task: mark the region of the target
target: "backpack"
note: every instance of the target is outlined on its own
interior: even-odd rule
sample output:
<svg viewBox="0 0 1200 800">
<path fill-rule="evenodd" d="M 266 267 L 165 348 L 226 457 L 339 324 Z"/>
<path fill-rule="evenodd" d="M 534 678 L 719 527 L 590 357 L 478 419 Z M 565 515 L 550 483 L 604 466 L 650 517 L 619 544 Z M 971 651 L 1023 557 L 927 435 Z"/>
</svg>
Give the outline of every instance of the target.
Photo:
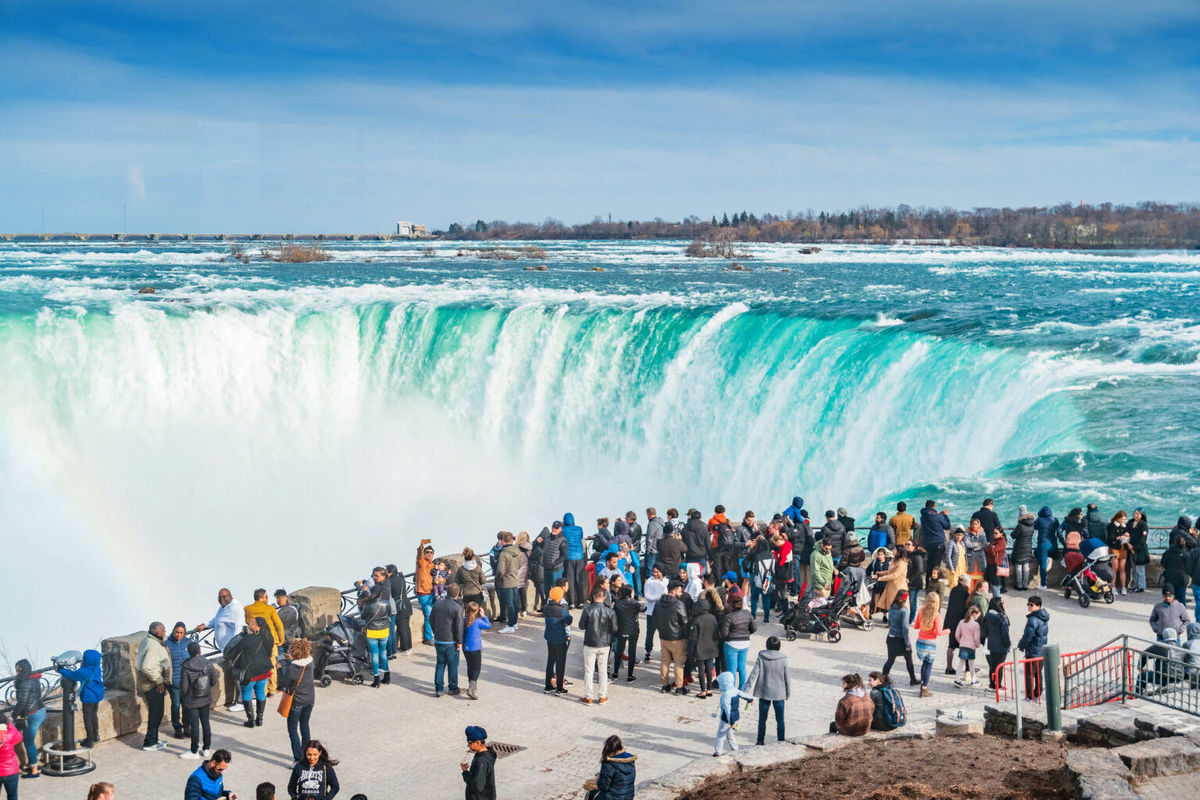
<svg viewBox="0 0 1200 800">
<path fill-rule="evenodd" d="M 734 546 L 735 542 L 735 532 L 733 526 L 727 521 L 718 523 L 715 527 L 715 531 L 717 538 L 718 546 L 724 548 L 729 548 Z"/>
<path fill-rule="evenodd" d="M 189 689 L 189 698 L 199 700 L 211 697 L 211 676 L 207 669 L 192 680 Z"/>
<path fill-rule="evenodd" d="M 904 726 L 906 722 L 906 710 L 902 697 L 893 685 L 880 687 L 883 699 L 881 710 L 885 722 L 894 729 Z"/>
</svg>

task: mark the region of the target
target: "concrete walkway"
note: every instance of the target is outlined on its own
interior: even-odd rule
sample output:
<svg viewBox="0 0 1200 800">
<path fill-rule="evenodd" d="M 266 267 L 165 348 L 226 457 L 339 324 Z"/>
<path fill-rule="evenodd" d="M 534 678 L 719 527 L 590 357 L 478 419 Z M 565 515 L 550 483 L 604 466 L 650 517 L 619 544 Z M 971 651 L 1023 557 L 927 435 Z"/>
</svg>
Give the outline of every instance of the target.
<svg viewBox="0 0 1200 800">
<path fill-rule="evenodd" d="M 485 633 L 480 700 L 446 696 L 435 699 L 432 692 L 433 648 L 418 645 L 412 654 L 393 661 L 393 684 L 376 689 L 339 682 L 318 691 L 311 730 L 342 763 L 337 769 L 345 800 L 360 791 L 373 800 L 402 797 L 455 798 L 463 794 L 459 765 L 466 751 L 463 729 L 470 724 L 484 726 L 492 741 L 527 748 L 496 763 L 501 798 L 576 798 L 584 780 L 597 772 L 603 739 L 616 732 L 638 759 L 638 781 L 654 778 L 712 752 L 717 698 L 702 700 L 659 693 L 657 651 L 652 665 L 637 665 L 635 683 L 626 683 L 623 671 L 604 706 L 585 706 L 578 701 L 582 691 L 582 633 L 575 635 L 568 660 L 569 696 L 543 695 L 545 650 L 540 619 L 530 619 L 515 634 Z M 786 716 L 788 737 L 826 732 L 840 694 L 840 675 L 880 669 L 885 658 L 885 625 L 863 632 L 848 624 L 840 644 L 802 638 L 782 646 L 788 656 L 793 692 Z M 182 797 L 186 777 L 200 763 L 177 759 L 184 743 L 171 739 L 165 752 L 141 752 L 141 735 L 101 744 L 94 753 L 100 769 L 85 778 L 21 781 L 22 799 L 83 798 L 92 780 L 112 781 L 121 800 Z M 244 715 L 213 711 L 214 747 L 228 747 L 234 754 L 225 785 L 249 799 L 257 782 L 271 780 L 284 798 L 291 763 L 286 724 L 271 708 L 262 728 L 243 728 Z M 1158 593 L 1154 590 L 1084 610 L 1058 593 L 1042 595 L 1051 614 L 1051 642 L 1060 644 L 1064 653 L 1090 649 L 1123 632 L 1150 636 L 1147 620 Z M 931 720 L 938 706 L 979 707 L 995 698 L 983 690 L 955 689 L 940 657 L 931 699 L 920 700 L 908 686 L 902 660 L 893 671 L 914 720 Z M 1015 644 L 1023 626 L 1027 593 L 1006 593 Z M 743 747 L 754 744 L 757 710 L 744 714 L 739 739 Z M 780 625 L 761 626 L 752 643 L 751 662 L 768 635 L 781 633 Z M 460 669 L 460 684 L 466 687 L 465 660 Z M 773 718 L 768 726 L 767 743 L 774 739 Z"/>
</svg>

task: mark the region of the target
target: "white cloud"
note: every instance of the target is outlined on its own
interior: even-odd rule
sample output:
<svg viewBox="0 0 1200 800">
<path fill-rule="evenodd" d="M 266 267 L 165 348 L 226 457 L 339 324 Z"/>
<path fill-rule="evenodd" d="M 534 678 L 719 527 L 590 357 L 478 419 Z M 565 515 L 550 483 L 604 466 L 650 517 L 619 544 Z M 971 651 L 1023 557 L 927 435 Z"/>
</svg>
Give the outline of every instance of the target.
<svg viewBox="0 0 1200 800">
<path fill-rule="evenodd" d="M 126 174 L 130 194 L 133 199 L 141 200 L 145 198 L 146 190 L 143 170 L 141 166 L 128 166 Z"/>
</svg>

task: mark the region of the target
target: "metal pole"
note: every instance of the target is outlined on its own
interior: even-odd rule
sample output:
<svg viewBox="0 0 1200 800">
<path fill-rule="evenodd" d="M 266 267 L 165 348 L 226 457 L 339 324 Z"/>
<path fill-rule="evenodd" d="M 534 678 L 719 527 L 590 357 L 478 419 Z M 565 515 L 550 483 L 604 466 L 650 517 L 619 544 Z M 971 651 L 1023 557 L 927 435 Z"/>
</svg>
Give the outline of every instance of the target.
<svg viewBox="0 0 1200 800">
<path fill-rule="evenodd" d="M 1127 637 L 1122 637 L 1122 644 L 1121 656 L 1122 664 L 1122 684 L 1121 701 L 1123 705 L 1127 705 L 1130 688 L 1129 662 L 1131 657 L 1128 645 L 1128 641 Z"/>
<path fill-rule="evenodd" d="M 1015 736 L 1019 741 L 1023 736 L 1023 728 L 1021 710 L 1021 680 L 1018 668 L 1019 662 L 1019 651 L 1014 647 L 1012 652 L 1013 656 L 1012 660 L 1013 666 L 1013 679 L 1012 683 L 1014 690 L 1015 714 L 1016 721 L 1015 726 Z"/>
<path fill-rule="evenodd" d="M 1060 647 L 1056 645 L 1048 645 L 1044 648 L 1043 657 L 1043 664 L 1045 676 L 1045 698 L 1048 728 L 1052 732 L 1058 732 L 1062 731 L 1061 698 L 1059 678 L 1060 658 Z"/>
</svg>

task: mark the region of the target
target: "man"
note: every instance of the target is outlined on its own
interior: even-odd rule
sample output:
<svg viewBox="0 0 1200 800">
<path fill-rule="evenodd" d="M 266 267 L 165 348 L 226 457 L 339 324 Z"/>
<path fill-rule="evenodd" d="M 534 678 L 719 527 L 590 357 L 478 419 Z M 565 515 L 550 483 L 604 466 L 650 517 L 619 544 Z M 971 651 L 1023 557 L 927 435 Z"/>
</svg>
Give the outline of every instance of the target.
<svg viewBox="0 0 1200 800">
<path fill-rule="evenodd" d="M 1185 631 L 1191 621 L 1185 606 L 1176 600 L 1174 586 L 1168 583 L 1164 584 L 1162 602 L 1153 607 L 1149 620 L 1149 624 L 1159 641 L 1165 641 L 1163 634 L 1164 630 L 1170 629 L 1174 632 Z M 1170 643 L 1177 644 L 1177 640 Z"/>
<path fill-rule="evenodd" d="M 661 567 L 662 575 L 669 580 L 678 574 L 680 562 L 684 559 L 687 549 L 686 545 L 682 538 L 681 531 L 676 528 L 659 541 L 657 566 Z"/>
<path fill-rule="evenodd" d="M 431 611 L 430 617 L 436 654 L 435 677 L 435 697 L 441 697 L 443 693 L 443 675 L 448 673 L 449 694 L 457 696 L 460 692 L 458 684 L 458 669 L 463 636 L 463 608 L 458 599 L 461 591 L 459 584 L 448 584 L 446 588 L 446 596 L 436 602 Z"/>
<path fill-rule="evenodd" d="M 463 779 L 466 785 L 465 794 L 466 800 L 496 800 L 495 769 L 497 754 L 486 742 L 487 732 L 479 726 L 468 726 L 465 731 L 469 749 L 474 755 L 470 762 L 464 761 L 460 763 Z"/>
<path fill-rule="evenodd" d="M 833 563 L 835 567 L 840 561 L 847 531 L 843 524 L 836 519 L 836 513 L 832 510 L 826 510 L 825 515 L 825 523 L 815 536 L 818 541 L 830 543 Z"/>
<path fill-rule="evenodd" d="M 946 537 L 951 530 L 952 526 L 945 510 L 937 511 L 935 500 L 928 500 L 921 512 L 921 544 L 928 555 L 926 566 L 925 579 L 930 580 L 932 569 L 940 565 L 945 557 Z"/>
<path fill-rule="evenodd" d="M 281 649 L 284 642 L 285 635 L 283 624 L 276 610 L 267 603 L 268 594 L 264 587 L 254 591 L 254 603 L 244 607 L 244 616 L 247 626 L 257 618 L 265 618 L 277 649 Z M 273 666 L 271 670 L 266 689 L 267 697 L 271 697 L 275 693 L 277 685 L 277 669 Z"/>
<path fill-rule="evenodd" d="M 777 738 L 781 743 L 785 738 L 784 708 L 786 700 L 790 699 L 790 682 L 786 657 L 781 651 L 781 643 L 778 637 L 772 636 L 767 639 L 766 649 L 761 651 L 746 681 L 747 686 L 752 687 L 750 693 L 759 700 L 758 708 L 759 714 L 757 744 L 764 746 L 767 716 L 773 708 L 777 730 Z"/>
<path fill-rule="evenodd" d="M 1177 539 L 1181 541 L 1184 548 L 1189 551 L 1196 549 L 1197 545 L 1197 537 L 1192 526 L 1192 520 L 1187 516 L 1180 516 L 1175 527 L 1169 532 L 1167 540 L 1169 545 L 1174 543 Z"/>
<path fill-rule="evenodd" d="M 1088 503 L 1085 518 L 1085 522 L 1088 535 L 1089 538 L 1098 538 L 1107 542 L 1107 529 L 1108 521 L 1100 513 L 1095 503 Z"/>
<path fill-rule="evenodd" d="M 569 583 L 568 604 L 575 608 L 582 608 L 588 585 L 588 578 L 586 569 L 587 561 L 583 529 L 575 524 L 574 515 L 568 512 L 563 515 L 562 533 L 567 543 L 567 561 L 564 575 Z"/>
<path fill-rule="evenodd" d="M 499 632 L 504 633 L 516 632 L 518 619 L 521 560 L 520 550 L 514 545 L 515 537 L 511 532 L 503 531 L 499 534 L 501 547 L 496 559 L 496 568 L 494 574 L 496 588 L 500 598 L 501 615 L 507 624 Z"/>
<path fill-rule="evenodd" d="M 170 656 L 164 644 L 166 633 L 163 623 L 155 621 L 149 625 L 147 634 L 139 644 L 136 663 L 136 689 L 144 696 L 147 706 L 147 729 L 142 749 L 146 751 L 163 750 L 167 744 L 159 740 L 158 733 L 163 716 L 166 687 L 171 680 L 171 661 Z"/>
<path fill-rule="evenodd" d="M 909 603 L 909 620 L 915 619 L 919 593 L 926 587 L 926 569 L 928 553 L 918 545 L 914 539 L 910 538 L 904 544 L 908 564 L 907 568 Z"/>
<path fill-rule="evenodd" d="M 658 516 L 655 507 L 646 508 L 647 520 L 644 539 L 645 543 L 645 557 L 643 561 L 644 576 L 647 581 L 653 573 L 653 569 L 658 557 L 658 545 L 665 533 L 663 522 Z"/>
<path fill-rule="evenodd" d="M 231 639 L 237 634 L 243 623 L 238 614 L 239 603 L 233 597 L 228 588 L 219 589 L 218 598 L 219 608 L 211 621 L 197 625 L 197 630 L 201 631 L 210 628 L 214 629 L 214 641 L 218 649 L 223 651 Z"/>
<path fill-rule="evenodd" d="M 274 783 L 266 782 L 262 782 L 256 788 L 256 800 L 274 800 L 276 799 Z"/>
<path fill-rule="evenodd" d="M 391 636 L 388 642 L 388 655 L 389 659 L 393 657 L 398 653 L 406 656 L 411 654 L 412 646 L 412 638 L 410 621 L 413 611 L 411 602 L 407 596 L 407 585 L 405 577 L 393 563 L 386 566 L 391 596 L 396 607 L 396 611 L 391 630 Z"/>
<path fill-rule="evenodd" d="M 626 513 L 625 520 L 631 542 L 631 551 L 640 555 L 643 551 L 643 531 L 641 526 L 637 521 L 637 514 L 631 510 Z"/>
<path fill-rule="evenodd" d="M 290 603 L 290 598 L 285 589 L 281 588 L 274 593 L 275 601 L 274 608 L 282 624 L 284 632 L 284 641 L 280 649 L 280 655 L 284 654 L 287 645 L 300 634 L 300 622 L 298 609 Z"/>
<path fill-rule="evenodd" d="M 1191 586 L 1193 597 L 1195 601 L 1198 616 L 1200 616 L 1200 547 L 1198 547 L 1188 553 L 1186 564 L 1187 575 L 1191 578 Z M 1180 595 L 1185 594 L 1181 590 Z"/>
<path fill-rule="evenodd" d="M 709 520 L 708 526 L 712 539 L 712 544 L 714 551 L 714 569 L 719 575 L 735 568 L 737 561 L 737 535 L 734 527 L 726 516 L 724 505 L 717 505 L 714 516 Z"/>
<path fill-rule="evenodd" d="M 613 576 L 624 575 L 618 565 L 619 558 L 619 554 L 615 552 L 608 552 L 605 557 L 602 565 L 596 572 L 597 578 L 609 579 Z"/>
<path fill-rule="evenodd" d="M 912 535 L 916 522 L 912 516 L 906 512 L 907 506 L 905 502 L 902 501 L 897 503 L 897 513 L 888 520 L 888 523 L 895 532 L 895 541 L 897 546 L 902 546 L 909 541 Z"/>
<path fill-rule="evenodd" d="M 1041 659 L 1048 637 L 1048 626 L 1049 614 L 1042 606 L 1041 596 L 1033 595 L 1027 602 L 1027 621 L 1022 635 L 1016 647 L 1023 652 L 1026 659 Z M 1040 663 L 1026 663 L 1025 670 L 1026 696 L 1030 701 L 1040 697 L 1042 689 L 1042 671 Z"/>
<path fill-rule="evenodd" d="M 826 537 L 820 541 L 818 550 L 813 553 L 811 560 L 811 577 L 813 589 L 818 597 L 829 597 L 832 589 L 835 572 L 835 566 L 832 551 L 833 542 Z"/>
<path fill-rule="evenodd" d="M 653 642 L 656 629 L 655 616 L 655 610 L 657 602 L 668 593 L 668 585 L 660 564 L 655 564 L 644 586 L 644 597 L 647 603 L 646 620 L 647 624 L 645 646 L 645 662 L 649 662 L 652 657 Z"/>
<path fill-rule="evenodd" d="M 558 579 L 562 578 L 568 558 L 568 544 L 562 533 L 562 523 L 556 520 L 551 526 L 547 535 L 540 537 L 542 548 L 543 585 L 543 594 L 548 597 L 550 589 L 554 587 Z"/>
<path fill-rule="evenodd" d="M 998 515 L 994 512 L 994 502 L 992 498 L 988 498 L 983 501 L 981 508 L 972 514 L 971 521 L 978 520 L 985 535 L 986 541 L 991 541 L 994 535 L 994 532 L 998 530 L 1004 532 Z"/>
<path fill-rule="evenodd" d="M 684 584 L 674 579 L 668 585 L 668 593 L 657 601 L 653 614 L 655 627 L 659 634 L 661 655 L 660 664 L 661 692 L 668 693 L 672 690 L 668 681 L 669 665 L 674 664 L 674 680 L 676 694 L 687 695 L 687 690 L 684 684 L 684 668 L 686 657 L 688 635 L 687 624 L 687 611 L 681 598 L 684 592 Z"/>
<path fill-rule="evenodd" d="M 608 660 L 617 630 L 617 619 L 614 610 L 605 603 L 607 591 L 598 585 L 591 593 L 591 602 L 583 611 L 580 617 L 579 628 L 584 631 L 584 695 L 580 702 L 589 705 L 593 703 L 603 704 L 608 701 L 607 694 L 609 678 Z M 594 670 L 599 670 L 600 682 L 598 700 L 594 692 L 593 674 Z"/>
<path fill-rule="evenodd" d="M 689 563 L 697 563 L 703 567 L 707 564 L 710 541 L 708 529 L 701 517 L 701 513 L 694 508 L 689 510 L 687 523 L 683 526 L 682 539 L 687 551 L 685 559 Z"/>
<path fill-rule="evenodd" d="M 217 800 L 222 797 L 228 800 L 237 800 L 238 795 L 234 792 L 224 789 L 223 782 L 224 774 L 232 758 L 231 753 L 225 749 L 218 749 L 213 753 L 211 758 L 200 765 L 188 778 L 185 790 L 184 800 Z"/>
<path fill-rule="evenodd" d="M 1189 567 L 1191 555 L 1187 549 L 1185 540 L 1180 536 L 1172 536 L 1169 540 L 1169 546 L 1160 559 L 1164 584 L 1183 589 L 1179 592 L 1178 601 L 1186 607 L 1186 589 L 1189 577 Z"/>
</svg>

